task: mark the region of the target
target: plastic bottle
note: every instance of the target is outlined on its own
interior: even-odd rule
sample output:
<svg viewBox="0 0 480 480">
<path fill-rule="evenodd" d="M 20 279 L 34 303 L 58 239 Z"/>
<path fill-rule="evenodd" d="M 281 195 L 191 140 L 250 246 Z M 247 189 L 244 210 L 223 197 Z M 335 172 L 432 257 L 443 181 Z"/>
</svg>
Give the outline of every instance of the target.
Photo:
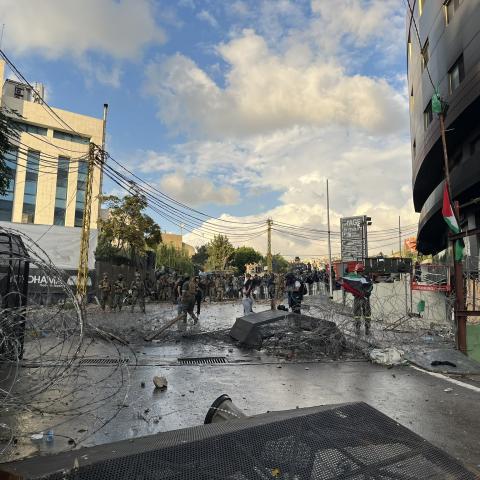
<svg viewBox="0 0 480 480">
<path fill-rule="evenodd" d="M 48 443 L 52 443 L 54 440 L 54 434 L 53 430 L 48 430 L 45 436 L 45 441 Z"/>
</svg>

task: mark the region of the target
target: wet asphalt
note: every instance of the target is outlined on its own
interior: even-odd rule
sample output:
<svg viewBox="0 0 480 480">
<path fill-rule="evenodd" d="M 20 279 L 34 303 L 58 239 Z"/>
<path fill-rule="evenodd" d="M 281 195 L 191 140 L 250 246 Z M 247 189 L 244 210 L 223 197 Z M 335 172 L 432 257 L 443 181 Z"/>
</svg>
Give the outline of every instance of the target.
<svg viewBox="0 0 480 480">
<path fill-rule="evenodd" d="M 176 337 L 150 344 L 140 341 L 124 351 L 126 356 L 134 354 L 139 360 L 109 374 L 110 366 L 84 366 L 82 371 L 92 379 L 91 391 L 78 392 L 73 403 L 100 395 L 112 397 L 96 410 L 71 417 L 63 414 L 39 415 L 27 412 L 13 415 L 3 412 L 2 420 L 17 438 L 3 452 L 1 461 L 10 461 L 38 454 L 50 454 L 68 449 L 133 438 L 201 424 L 210 405 L 220 395 L 226 393 L 249 416 L 269 411 L 338 403 L 362 401 L 371 405 L 471 467 L 480 469 L 480 416 L 478 412 L 480 397 L 480 378 L 469 377 L 463 385 L 450 383 L 448 378 L 435 377 L 408 366 L 389 368 L 372 364 L 364 360 L 328 360 L 305 362 L 290 361 L 239 348 L 212 336 L 198 341 L 203 332 L 219 330 L 232 326 L 235 316 L 242 314 L 238 303 L 227 304 L 206 306 L 202 319 L 203 325 L 188 338 Z M 178 365 L 178 357 L 224 356 L 228 363 L 209 365 Z M 170 305 L 147 311 L 148 322 L 155 326 L 155 318 L 174 316 L 174 308 Z M 55 436 L 53 443 L 31 440 L 31 434 L 53 429 Z M 110 354 L 109 346 L 97 341 L 88 354 L 93 357 Z M 165 376 L 169 384 L 165 392 L 154 388 L 153 376 Z M 123 318 L 97 312 L 104 325 L 114 322 L 120 323 Z M 129 332 L 138 319 L 128 317 L 132 325 L 124 326 Z M 267 309 L 268 305 L 258 305 L 258 310 Z"/>
</svg>

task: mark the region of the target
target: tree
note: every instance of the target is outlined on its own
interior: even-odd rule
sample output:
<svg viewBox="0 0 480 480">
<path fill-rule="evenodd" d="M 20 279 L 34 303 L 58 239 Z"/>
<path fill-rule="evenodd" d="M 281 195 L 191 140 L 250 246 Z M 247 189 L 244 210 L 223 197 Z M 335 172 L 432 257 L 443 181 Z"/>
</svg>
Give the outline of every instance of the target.
<svg viewBox="0 0 480 480">
<path fill-rule="evenodd" d="M 261 262 L 263 262 L 263 256 L 257 251 L 251 247 L 242 246 L 237 248 L 234 253 L 232 259 L 232 264 L 237 270 L 239 274 L 244 274 L 246 269 L 245 268 L 246 264 Z"/>
<path fill-rule="evenodd" d="M 185 249 L 179 250 L 172 245 L 160 244 L 157 249 L 156 261 L 157 267 L 164 266 L 172 269 L 181 274 L 187 274 L 192 275 L 194 272 L 194 265 L 191 258 L 190 259 Z"/>
<path fill-rule="evenodd" d="M 4 112 L 0 110 L 0 196 L 5 195 L 9 187 L 11 178 L 11 171 L 6 162 L 5 158 L 7 153 L 12 147 L 12 140 L 18 139 L 19 135 L 17 130 L 13 126 L 11 117 L 6 116 Z"/>
<path fill-rule="evenodd" d="M 274 273 L 285 273 L 288 269 L 290 264 L 289 263 L 282 255 L 277 253 L 273 255 L 272 260 L 272 268 Z"/>
<path fill-rule="evenodd" d="M 131 259 L 144 254 L 147 249 L 156 249 L 157 245 L 161 242 L 161 232 L 160 228 L 151 217 L 142 212 L 147 206 L 146 198 L 138 195 L 133 196 L 126 196 L 121 199 L 115 196 L 106 196 L 101 199 L 107 206 L 109 210 L 109 214 L 107 220 L 99 220 L 100 235 L 99 238 L 99 247 L 96 252 L 97 259 L 102 252 L 114 252 L 125 255 Z"/>
<path fill-rule="evenodd" d="M 231 257 L 234 252 L 234 247 L 230 242 L 227 236 L 221 235 L 215 235 L 213 240 L 207 244 L 208 259 L 206 265 L 209 269 L 214 270 L 225 270 Z"/>
<path fill-rule="evenodd" d="M 208 259 L 208 256 L 207 245 L 203 245 L 199 247 L 198 248 L 196 252 L 192 257 L 191 259 L 193 263 L 194 264 L 198 266 L 203 268 Z"/>
</svg>

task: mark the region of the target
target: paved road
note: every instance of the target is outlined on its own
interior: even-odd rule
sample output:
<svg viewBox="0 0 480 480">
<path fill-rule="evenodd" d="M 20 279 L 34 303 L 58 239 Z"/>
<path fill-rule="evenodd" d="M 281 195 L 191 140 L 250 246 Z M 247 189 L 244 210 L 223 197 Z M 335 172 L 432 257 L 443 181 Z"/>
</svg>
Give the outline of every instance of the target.
<svg viewBox="0 0 480 480">
<path fill-rule="evenodd" d="M 80 447 L 126 439 L 201 424 L 210 405 L 220 394 L 227 393 L 248 416 L 270 410 L 278 410 L 355 401 L 366 402 L 472 467 L 480 466 L 480 416 L 478 412 L 480 397 L 480 378 L 469 378 L 468 383 L 473 389 L 451 383 L 446 378 L 437 378 L 409 367 L 386 368 L 363 361 L 325 361 L 317 363 L 279 363 L 277 358 L 267 359 L 256 352 L 247 352 L 215 343 L 196 345 L 190 338 L 167 344 L 135 347 L 143 366 L 125 368 L 109 376 L 109 367 L 83 367 L 82 373 L 91 379 L 91 387 L 77 393 L 69 407 L 111 392 L 112 396 L 106 404 L 91 412 L 72 417 L 65 415 L 40 416 L 26 413 L 1 419 L 19 434 L 17 445 L 5 452 L 1 460 L 6 461 L 40 453 L 45 454 L 72 448 L 66 441 L 72 437 Z M 232 362 L 222 365 L 168 365 L 168 359 L 196 353 L 200 355 L 226 355 Z M 52 427 L 57 437 L 52 445 L 31 442 L 30 436 L 32 432 L 45 431 Z M 169 381 L 168 389 L 162 393 L 154 389 L 152 378 L 156 375 L 165 375 Z M 204 317 L 209 324 L 223 326 L 226 320 L 217 321 L 213 319 L 226 307 L 214 307 Z M 97 352 L 105 351 L 100 343 L 96 345 Z M 107 379 L 97 385 L 96 380 L 102 377 Z M 234 360 L 248 361 L 244 365 Z M 125 387 L 116 392 L 120 384 Z"/>
</svg>

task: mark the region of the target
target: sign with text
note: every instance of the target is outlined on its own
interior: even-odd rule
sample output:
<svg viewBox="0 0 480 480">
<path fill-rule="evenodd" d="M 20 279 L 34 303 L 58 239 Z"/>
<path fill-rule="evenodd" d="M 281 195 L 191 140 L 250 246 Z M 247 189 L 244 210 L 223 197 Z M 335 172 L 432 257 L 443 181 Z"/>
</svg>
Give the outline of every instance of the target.
<svg viewBox="0 0 480 480">
<path fill-rule="evenodd" d="M 367 234 L 365 216 L 357 216 L 353 217 L 348 217 L 340 219 L 341 243 L 341 251 L 342 261 L 363 261 L 367 254 Z"/>
</svg>

